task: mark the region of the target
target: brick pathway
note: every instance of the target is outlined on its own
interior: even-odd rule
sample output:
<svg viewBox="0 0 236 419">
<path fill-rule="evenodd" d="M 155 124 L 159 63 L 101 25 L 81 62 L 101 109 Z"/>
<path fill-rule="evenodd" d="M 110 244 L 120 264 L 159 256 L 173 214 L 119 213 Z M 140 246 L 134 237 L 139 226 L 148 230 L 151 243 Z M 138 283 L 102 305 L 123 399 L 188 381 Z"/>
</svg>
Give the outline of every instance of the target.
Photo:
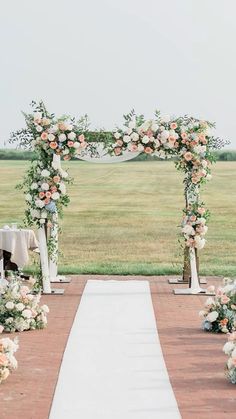
<svg viewBox="0 0 236 419">
<path fill-rule="evenodd" d="M 157 319 L 158 329 L 165 358 L 171 381 L 183 419 L 206 419 L 214 417 L 214 419 L 230 419 L 236 417 L 236 387 L 227 382 L 224 375 L 224 365 L 226 358 L 222 351 L 222 347 L 226 340 L 225 335 L 212 335 L 201 331 L 198 312 L 202 307 L 205 297 L 199 296 L 176 296 L 172 294 L 173 285 L 168 285 L 166 277 L 131 277 L 103 276 L 102 279 L 148 279 L 150 283 L 155 314 Z M 20 346 L 17 356 L 19 367 L 0 387 L 0 419 L 47 419 L 57 379 L 61 361 L 70 329 L 87 279 L 91 277 L 98 280 L 99 276 L 84 275 L 73 277 L 73 281 L 69 284 L 64 284 L 65 296 L 43 296 L 42 301 L 50 306 L 49 323 L 47 330 L 26 332 L 19 334 Z M 207 284 L 218 283 L 217 279 L 211 278 Z"/>
</svg>

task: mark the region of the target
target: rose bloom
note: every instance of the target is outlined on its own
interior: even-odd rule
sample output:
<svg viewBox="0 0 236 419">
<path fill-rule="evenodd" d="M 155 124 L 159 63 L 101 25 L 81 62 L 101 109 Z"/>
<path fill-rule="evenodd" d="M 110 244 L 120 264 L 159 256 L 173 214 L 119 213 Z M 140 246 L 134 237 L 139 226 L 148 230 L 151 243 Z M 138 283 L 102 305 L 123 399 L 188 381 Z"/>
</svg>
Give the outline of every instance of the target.
<svg viewBox="0 0 236 419">
<path fill-rule="evenodd" d="M 222 326 L 226 326 L 228 322 L 228 319 L 226 318 L 222 320 L 221 319 L 220 324 Z"/>
<path fill-rule="evenodd" d="M 184 155 L 184 159 L 187 161 L 191 161 L 193 157 L 192 153 L 190 152 L 186 152 Z"/>
<path fill-rule="evenodd" d="M 205 208 L 201 207 L 199 207 L 198 210 L 197 210 L 200 215 L 206 214 L 204 213 L 206 212 Z"/>
<path fill-rule="evenodd" d="M 81 134 L 81 136 L 80 134 L 78 138 L 80 142 L 84 142 L 85 141 L 85 137 L 84 134 Z"/>
<path fill-rule="evenodd" d="M 6 355 L 4 354 L 0 354 L 0 366 L 7 366 L 8 364 L 8 359 Z"/>
<path fill-rule="evenodd" d="M 115 155 L 117 156 L 121 154 L 121 148 L 120 147 L 116 147 L 114 150 Z"/>
<path fill-rule="evenodd" d="M 173 130 L 175 130 L 177 128 L 177 124 L 174 122 L 170 124 L 170 128 Z"/>
<path fill-rule="evenodd" d="M 146 133 L 146 134 L 149 138 L 153 136 L 153 133 L 151 129 L 149 129 Z"/>
<path fill-rule="evenodd" d="M 66 124 L 63 122 L 59 122 L 58 125 L 59 130 L 64 131 L 66 130 Z"/>
<path fill-rule="evenodd" d="M 194 245 L 194 239 L 190 238 L 186 241 L 186 246 L 189 247 L 193 247 Z"/>
<path fill-rule="evenodd" d="M 138 147 L 136 144 L 131 144 L 130 146 L 130 150 L 134 152 L 137 151 Z"/>
<path fill-rule="evenodd" d="M 45 194 L 47 198 L 50 198 L 51 196 L 51 192 L 49 191 L 47 191 L 46 194 Z"/>
<path fill-rule="evenodd" d="M 55 149 L 59 146 L 58 145 L 57 142 L 50 142 L 50 148 Z"/>
<path fill-rule="evenodd" d="M 181 132 L 181 138 L 184 140 L 186 140 L 188 136 L 187 137 L 187 133 L 183 132 L 182 134 Z"/>
<path fill-rule="evenodd" d="M 66 155 L 62 158 L 65 160 L 70 160 L 72 158 L 68 155 Z"/>
<path fill-rule="evenodd" d="M 42 132 L 41 137 L 42 140 L 47 140 L 48 136 L 47 132 Z"/>
<path fill-rule="evenodd" d="M 67 143 L 68 147 L 73 147 L 74 146 L 74 142 L 72 141 L 68 141 Z"/>
<path fill-rule="evenodd" d="M 221 298 L 221 304 L 227 304 L 230 300 L 227 295 L 222 295 Z"/>
<path fill-rule="evenodd" d="M 195 215 L 191 215 L 193 216 L 190 216 L 190 221 L 192 222 L 196 221 L 197 217 Z"/>
<path fill-rule="evenodd" d="M 146 154 L 151 154 L 153 151 L 151 147 L 145 147 L 144 151 L 145 151 Z"/>
<path fill-rule="evenodd" d="M 40 193 L 39 191 L 39 196 L 41 199 L 44 198 L 45 194 L 42 190 Z"/>
<path fill-rule="evenodd" d="M 52 186 L 51 189 L 52 194 L 53 193 L 57 191 L 57 187 L 56 186 Z"/>
<path fill-rule="evenodd" d="M 59 176 L 55 176 L 54 175 L 53 180 L 55 183 L 59 183 L 60 181 L 60 177 Z"/>
<path fill-rule="evenodd" d="M 46 198 L 44 201 L 45 205 L 49 204 L 50 200 L 50 198 Z"/>
<path fill-rule="evenodd" d="M 119 139 L 116 141 L 116 145 L 118 146 L 122 146 L 123 145 L 123 141 Z"/>
</svg>

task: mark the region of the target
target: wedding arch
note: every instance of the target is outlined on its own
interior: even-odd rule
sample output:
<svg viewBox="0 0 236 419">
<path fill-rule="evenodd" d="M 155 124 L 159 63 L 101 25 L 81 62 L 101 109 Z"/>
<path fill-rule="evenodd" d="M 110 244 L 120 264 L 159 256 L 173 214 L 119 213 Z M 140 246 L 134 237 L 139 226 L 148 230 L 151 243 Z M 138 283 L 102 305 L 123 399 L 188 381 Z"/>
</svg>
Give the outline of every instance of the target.
<svg viewBox="0 0 236 419">
<path fill-rule="evenodd" d="M 189 287 L 178 292 L 188 294 L 205 293 L 200 284 L 197 266 L 197 251 L 202 249 L 206 242 L 205 238 L 208 228 L 209 212 L 200 198 L 200 187 L 211 179 L 211 165 L 214 160 L 213 150 L 221 148 L 225 142 L 209 132 L 214 127 L 212 123 L 187 116 L 175 118 L 161 115 L 159 111 L 155 112 L 154 118 L 146 120 L 143 115 L 136 115 L 134 111 L 124 116 L 125 122 L 122 128 L 117 127 L 114 131 L 90 131 L 87 114 L 77 121 L 67 115 L 58 118 L 48 112 L 43 102 L 37 103 L 33 101 L 31 105 L 33 109 L 32 113 L 23 113 L 26 121 L 26 127 L 11 134 L 10 142 L 34 151 L 35 157 L 27 171 L 21 186 L 24 192 L 27 205 L 25 213 L 25 223 L 29 226 L 36 225 L 38 230 L 43 291 L 51 294 L 51 282 L 57 281 L 58 245 L 58 234 L 59 218 L 63 211 L 63 207 L 68 205 L 70 200 L 65 186 L 72 181 L 67 172 L 61 167 L 61 160 L 65 161 L 76 158 L 93 162 L 112 162 L 129 160 L 142 153 L 149 154 L 163 159 L 174 158 L 176 169 L 182 171 L 184 175 L 184 193 L 186 205 L 184 209 L 181 224 L 181 230 L 185 247 L 184 256 L 185 260 L 183 274 L 188 279 Z M 49 228 L 49 235 L 47 240 L 46 232 Z"/>
</svg>

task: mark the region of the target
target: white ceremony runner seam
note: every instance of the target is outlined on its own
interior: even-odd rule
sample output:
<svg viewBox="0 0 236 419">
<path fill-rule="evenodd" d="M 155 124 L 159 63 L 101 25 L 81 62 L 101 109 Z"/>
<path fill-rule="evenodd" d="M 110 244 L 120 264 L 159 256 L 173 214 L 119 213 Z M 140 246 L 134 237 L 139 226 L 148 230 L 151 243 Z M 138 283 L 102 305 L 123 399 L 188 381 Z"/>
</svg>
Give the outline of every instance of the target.
<svg viewBox="0 0 236 419">
<path fill-rule="evenodd" d="M 181 418 L 176 401 L 169 379 L 158 337 L 148 281 L 115 281 L 89 280 L 86 285 L 71 331 L 63 358 L 49 419 L 177 419 Z"/>
</svg>

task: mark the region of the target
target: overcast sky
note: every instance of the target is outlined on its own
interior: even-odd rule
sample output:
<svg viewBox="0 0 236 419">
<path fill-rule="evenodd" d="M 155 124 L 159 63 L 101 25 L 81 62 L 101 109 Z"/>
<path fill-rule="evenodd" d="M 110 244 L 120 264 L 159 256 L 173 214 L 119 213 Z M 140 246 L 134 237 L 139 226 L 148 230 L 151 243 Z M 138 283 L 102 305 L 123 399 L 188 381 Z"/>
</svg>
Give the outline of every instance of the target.
<svg viewBox="0 0 236 419">
<path fill-rule="evenodd" d="M 112 128 L 122 122 L 122 115 L 133 108 L 151 118 L 155 109 L 159 109 L 166 114 L 178 115 L 187 114 L 217 122 L 217 135 L 232 140 L 231 148 L 236 148 L 236 117 L 235 113 L 236 79 L 236 0 L 52 0 L 42 0 L 37 2 L 30 0 L 2 0 L 0 16 L 1 47 L 0 86 L 1 127 L 0 138 L 0 146 L 8 139 L 10 131 L 25 126 L 20 110 L 29 110 L 28 106 L 32 99 L 43 99 L 50 111 L 60 115 L 66 112 L 77 117 L 88 112 L 94 127 Z"/>
</svg>

